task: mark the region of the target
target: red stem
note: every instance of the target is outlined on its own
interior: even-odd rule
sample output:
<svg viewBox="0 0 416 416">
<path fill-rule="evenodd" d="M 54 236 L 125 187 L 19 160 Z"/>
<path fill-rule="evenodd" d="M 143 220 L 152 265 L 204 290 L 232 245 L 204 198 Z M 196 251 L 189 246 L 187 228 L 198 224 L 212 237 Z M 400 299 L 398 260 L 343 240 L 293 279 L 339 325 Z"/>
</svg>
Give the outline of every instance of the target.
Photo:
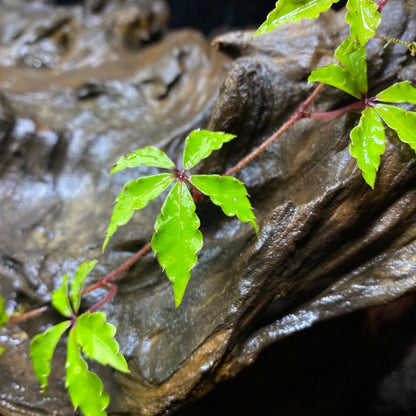
<svg viewBox="0 0 416 416">
<path fill-rule="evenodd" d="M 92 313 L 96 311 L 106 303 L 108 302 L 116 295 L 117 291 L 117 285 L 113 283 L 109 283 L 111 284 L 106 284 L 109 286 L 109 290 L 106 296 L 98 302 L 91 307 L 88 311 Z"/>
<path fill-rule="evenodd" d="M 271 136 L 238 163 L 227 171 L 223 176 L 229 176 L 235 173 L 240 170 L 249 163 L 267 148 L 271 144 L 276 140 L 294 124 L 299 120 L 305 117 L 305 111 L 320 92 L 325 84 L 320 83 L 314 90 L 308 98 L 301 104 L 288 121 L 287 121 Z"/>
<path fill-rule="evenodd" d="M 371 100 L 364 98 L 359 101 L 338 109 L 326 112 L 313 112 L 305 113 L 305 117 L 307 118 L 322 119 L 340 116 L 352 110 L 365 108 L 366 106 L 371 105 Z"/>
<path fill-rule="evenodd" d="M 8 321 L 5 325 L 10 325 L 15 324 L 40 315 L 48 309 L 48 306 L 44 306 L 30 311 L 19 316 L 11 318 Z"/>
<path fill-rule="evenodd" d="M 388 1 L 389 0 L 381 0 L 379 4 L 378 5 L 377 11 L 380 12 L 381 12 L 382 9 Z"/>
<path fill-rule="evenodd" d="M 143 256 L 150 250 L 151 246 L 151 242 L 149 242 L 144 246 L 132 257 L 112 272 L 99 280 L 82 291 L 82 295 L 89 293 L 98 288 L 106 285 L 113 282 L 117 276 L 126 270 L 130 267 L 139 259 Z"/>
</svg>

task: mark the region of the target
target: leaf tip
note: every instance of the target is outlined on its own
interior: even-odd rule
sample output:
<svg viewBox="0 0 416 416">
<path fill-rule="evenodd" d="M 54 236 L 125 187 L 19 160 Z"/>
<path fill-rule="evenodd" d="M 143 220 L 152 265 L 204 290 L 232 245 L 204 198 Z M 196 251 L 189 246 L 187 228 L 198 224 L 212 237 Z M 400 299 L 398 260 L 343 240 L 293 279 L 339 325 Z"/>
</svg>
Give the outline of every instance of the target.
<svg viewBox="0 0 416 416">
<path fill-rule="evenodd" d="M 374 190 L 375 181 L 376 177 L 376 172 L 372 173 L 367 173 L 369 172 L 362 171 L 362 175 L 366 183 Z"/>
<path fill-rule="evenodd" d="M 104 241 L 102 247 L 102 253 L 104 253 L 107 246 L 114 233 L 114 231 L 109 233 L 107 229 L 107 233 Z"/>
</svg>

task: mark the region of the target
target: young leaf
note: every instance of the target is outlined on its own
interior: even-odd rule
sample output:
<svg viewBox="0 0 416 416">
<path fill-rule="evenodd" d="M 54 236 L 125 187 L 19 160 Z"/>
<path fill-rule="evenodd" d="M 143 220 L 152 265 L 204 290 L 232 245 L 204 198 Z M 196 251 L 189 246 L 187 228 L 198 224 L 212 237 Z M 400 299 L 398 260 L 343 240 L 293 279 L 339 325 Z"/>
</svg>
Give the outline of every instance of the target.
<svg viewBox="0 0 416 416">
<path fill-rule="evenodd" d="M 74 329 L 70 329 L 67 348 L 66 373 L 66 386 L 72 402 L 75 408 L 79 407 L 85 416 L 107 416 L 105 410 L 108 406 L 109 402 L 109 398 L 107 394 L 103 389 L 103 383 L 96 374 L 89 371 L 87 364 L 81 356 L 80 348 L 77 344 L 74 333 Z"/>
<path fill-rule="evenodd" d="M 332 4 L 337 2 L 340 0 L 278 0 L 276 4 L 276 8 L 269 13 L 265 22 L 259 27 L 254 36 L 258 36 L 268 32 L 288 22 L 295 22 L 305 18 L 314 19 L 318 17 L 321 12 L 327 11 Z"/>
<path fill-rule="evenodd" d="M 70 299 L 72 303 L 72 307 L 73 311 L 77 314 L 78 313 L 81 301 L 81 290 L 85 280 L 97 262 L 96 260 L 95 260 L 81 264 L 76 272 L 74 277 L 71 282 L 70 287 Z"/>
<path fill-rule="evenodd" d="M 231 140 L 236 137 L 235 135 L 219 132 L 214 132 L 206 130 L 193 130 L 187 138 L 185 143 L 183 164 L 185 171 L 190 169 L 203 159 L 209 156 L 213 150 L 217 150 L 221 148 L 223 144 Z"/>
<path fill-rule="evenodd" d="M 117 229 L 128 222 L 136 210 L 144 208 L 149 202 L 157 197 L 175 180 L 172 174 L 158 174 L 137 179 L 126 183 L 121 192 L 117 197 L 115 202 L 116 202 L 112 215 L 103 246 L 103 252 L 108 242 Z"/>
<path fill-rule="evenodd" d="M 320 82 L 336 87 L 360 100 L 362 96 L 360 89 L 355 80 L 347 70 L 336 64 L 330 64 L 325 67 L 319 68 L 313 71 L 312 72 L 308 79 L 308 82 L 312 82 L 315 81 Z"/>
<path fill-rule="evenodd" d="M 48 385 L 48 379 L 51 369 L 51 362 L 54 351 L 59 340 L 65 331 L 70 327 L 71 323 L 70 321 L 65 321 L 49 328 L 45 331 L 37 335 L 31 340 L 30 351 L 32 359 L 33 367 L 36 376 L 41 386 L 42 393 Z"/>
<path fill-rule="evenodd" d="M 385 147 L 385 135 L 383 123 L 373 108 L 366 108 L 362 113 L 359 124 L 352 130 L 350 135 L 351 139 L 350 150 L 351 155 L 357 159 L 357 163 L 366 182 L 367 182 L 373 189 L 377 171 L 380 163 L 380 155 L 384 153 Z"/>
<path fill-rule="evenodd" d="M 396 107 L 388 105 L 383 104 L 377 104 L 374 108 L 387 125 L 392 129 L 395 130 L 399 137 L 403 142 L 408 143 L 416 152 L 416 113 L 412 112 Z"/>
<path fill-rule="evenodd" d="M 219 206 L 227 216 L 232 216 L 236 215 L 240 221 L 245 222 L 249 221 L 257 232 L 257 226 L 254 214 L 249 200 L 247 196 L 247 191 L 243 183 L 236 179 L 230 176 L 208 175 L 193 175 L 190 179 L 191 183 L 204 194 L 209 196 L 213 203 Z"/>
<path fill-rule="evenodd" d="M 142 165 L 154 167 L 158 167 L 170 169 L 174 169 L 175 165 L 165 153 L 159 149 L 153 146 L 149 146 L 138 150 L 129 154 L 124 156 L 117 161 L 112 170 L 110 174 L 123 170 L 127 168 L 133 168 Z"/>
<path fill-rule="evenodd" d="M 376 99 L 379 101 L 389 102 L 396 103 L 402 103 L 407 102 L 412 104 L 416 104 L 416 88 L 412 87 L 409 81 L 404 81 L 402 82 L 396 83 L 384 90 L 377 94 Z"/>
<path fill-rule="evenodd" d="M 111 324 L 106 321 L 106 317 L 104 313 L 100 312 L 91 313 L 87 312 L 78 317 L 74 328 L 74 332 L 77 343 L 81 346 L 84 353 L 91 359 L 93 359 L 104 365 L 108 364 L 120 371 L 125 372 L 129 372 L 127 364 L 125 359 L 119 351 L 119 345 L 114 338 L 117 329 Z"/>
<path fill-rule="evenodd" d="M 348 0 L 346 7 L 348 11 L 346 15 L 346 21 L 350 26 L 350 33 L 351 37 L 358 40 L 361 46 L 365 46 L 369 39 L 373 38 L 377 28 L 381 21 L 380 13 L 377 11 L 378 5 L 372 0 Z"/>
<path fill-rule="evenodd" d="M 349 37 L 336 49 L 334 56 L 339 62 L 349 73 L 354 81 L 361 96 L 368 91 L 367 76 L 367 71 L 366 52 L 364 47 L 360 47 L 358 43 Z"/>
<path fill-rule="evenodd" d="M 185 183 L 178 181 L 172 189 L 167 198 L 155 223 L 155 232 L 152 239 L 152 249 L 156 254 L 161 265 L 164 269 L 173 286 L 174 296 L 176 307 L 180 305 L 188 282 L 191 274 L 191 270 L 195 265 L 197 261 L 197 252 L 202 248 L 203 242 L 202 233 L 198 230 L 200 223 L 199 219 L 195 213 L 195 205 L 191 195 Z"/>
<path fill-rule="evenodd" d="M 4 353 L 5 349 L 2 347 L 0 347 L 0 356 Z"/>
<path fill-rule="evenodd" d="M 0 295 L 0 329 L 7 323 L 8 319 L 8 317 L 4 309 L 4 300 Z"/>
<path fill-rule="evenodd" d="M 53 292 L 51 301 L 54 308 L 60 312 L 63 316 L 67 317 L 71 317 L 73 313 L 69 300 L 68 291 L 68 274 L 63 276 L 61 286 Z"/>
</svg>

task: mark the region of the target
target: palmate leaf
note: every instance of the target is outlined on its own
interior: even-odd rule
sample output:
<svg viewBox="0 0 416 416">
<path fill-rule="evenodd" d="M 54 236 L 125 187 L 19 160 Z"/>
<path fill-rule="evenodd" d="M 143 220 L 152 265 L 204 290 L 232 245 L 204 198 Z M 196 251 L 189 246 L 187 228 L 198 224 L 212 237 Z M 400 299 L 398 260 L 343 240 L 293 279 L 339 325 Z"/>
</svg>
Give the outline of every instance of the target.
<svg viewBox="0 0 416 416">
<path fill-rule="evenodd" d="M 30 351 L 32 359 L 33 367 L 36 376 L 41 386 L 41 390 L 44 391 L 48 384 L 48 379 L 51 369 L 51 362 L 55 348 L 59 340 L 64 333 L 71 325 L 71 321 L 65 321 L 49 328 L 43 332 L 35 336 L 32 340 L 30 346 Z"/>
<path fill-rule="evenodd" d="M 235 135 L 229 134 L 222 132 L 214 132 L 206 130 L 195 130 L 190 133 L 185 142 L 183 166 L 185 170 L 189 170 L 203 159 L 207 158 L 212 152 L 212 151 L 220 149 L 224 143 L 228 142 L 236 137 Z"/>
<path fill-rule="evenodd" d="M 105 410 L 108 406 L 109 402 L 109 398 L 107 394 L 103 389 L 103 384 L 97 375 L 87 370 L 88 366 L 84 359 L 82 358 L 80 348 L 77 344 L 74 332 L 74 329 L 70 329 L 67 347 L 66 374 L 66 386 L 72 402 L 75 408 L 79 407 L 85 416 L 106 416 L 107 414 Z"/>
<path fill-rule="evenodd" d="M 103 244 L 103 252 L 111 237 L 118 228 L 128 222 L 136 210 L 142 209 L 152 200 L 158 197 L 174 180 L 173 174 L 159 174 L 140 178 L 136 180 L 130 181 L 125 184 L 121 192 L 117 197 L 115 202 L 116 202 L 112 215 L 105 240 Z"/>
<path fill-rule="evenodd" d="M 381 14 L 377 11 L 378 5 L 372 0 L 348 0 L 346 7 L 347 7 L 346 21 L 350 26 L 350 35 L 353 39 L 357 39 L 361 46 L 365 46 L 369 39 L 373 38 L 377 28 L 381 21 Z"/>
<path fill-rule="evenodd" d="M 198 230 L 200 223 L 199 219 L 195 213 L 195 205 L 191 195 L 185 183 L 178 181 L 171 190 L 163 206 L 155 224 L 155 232 L 152 239 L 152 249 L 156 253 L 159 262 L 164 269 L 173 286 L 175 304 L 177 308 L 180 305 L 188 282 L 190 278 L 192 269 L 195 265 L 197 261 L 197 252 L 203 247 L 203 238 L 201 232 Z"/>
<path fill-rule="evenodd" d="M 112 170 L 110 174 L 123 170 L 127 168 L 132 168 L 137 167 L 142 165 L 154 167 L 158 167 L 170 169 L 174 169 L 175 165 L 164 152 L 157 148 L 152 146 L 150 146 L 138 150 L 129 154 L 124 156 L 117 161 Z"/>
<path fill-rule="evenodd" d="M 74 332 L 76 341 L 81 347 L 86 356 L 99 362 L 104 365 L 109 365 L 118 370 L 124 372 L 129 372 L 127 364 L 125 359 L 119 351 L 119 345 L 114 338 L 117 329 L 111 324 L 107 322 L 105 314 L 101 312 L 96 312 L 92 313 L 88 312 L 81 315 L 76 319 L 76 323 L 74 327 Z"/>
<path fill-rule="evenodd" d="M 320 13 L 327 11 L 333 3 L 336 3 L 340 0 L 278 0 L 275 9 L 269 13 L 266 20 L 259 28 L 254 35 L 257 36 L 266 33 L 288 22 L 295 22 L 305 18 L 314 19 L 318 17 Z"/>
<path fill-rule="evenodd" d="M 78 313 L 81 301 L 81 290 L 84 283 L 90 272 L 97 262 L 96 260 L 95 260 L 81 264 L 76 272 L 74 277 L 71 282 L 70 287 L 70 299 L 72 304 L 72 308 L 75 313 Z"/>
<path fill-rule="evenodd" d="M 400 139 L 404 142 L 407 143 L 416 151 L 416 113 L 412 112 L 393 106 L 382 104 L 378 104 L 374 106 L 374 107 L 378 114 L 391 129 L 395 130 Z"/>
<path fill-rule="evenodd" d="M 53 292 L 51 301 L 54 308 L 60 312 L 63 316 L 67 317 L 71 317 L 73 313 L 69 300 L 68 289 L 68 280 L 69 276 L 67 274 L 63 276 L 61 286 Z"/>
<path fill-rule="evenodd" d="M 357 159 L 357 163 L 366 182 L 367 182 L 373 189 L 377 171 L 380 163 L 380 155 L 384 153 L 385 147 L 385 135 L 383 123 L 373 108 L 366 108 L 362 113 L 359 124 L 350 133 L 351 138 L 350 151 L 351 155 Z"/>
<path fill-rule="evenodd" d="M 416 104 L 416 88 L 412 87 L 412 85 L 407 80 L 402 82 L 396 83 L 384 90 L 377 94 L 376 99 L 377 101 L 381 101 L 395 103 L 402 103 L 407 102 L 412 104 Z"/>
<path fill-rule="evenodd" d="M 249 200 L 247 196 L 247 191 L 243 183 L 236 179 L 230 176 L 208 175 L 193 175 L 190 179 L 191 183 L 204 194 L 209 196 L 213 203 L 219 206 L 227 216 L 237 216 L 238 219 L 243 222 L 250 222 L 256 231 L 257 232 L 257 226 L 254 214 Z"/>
</svg>

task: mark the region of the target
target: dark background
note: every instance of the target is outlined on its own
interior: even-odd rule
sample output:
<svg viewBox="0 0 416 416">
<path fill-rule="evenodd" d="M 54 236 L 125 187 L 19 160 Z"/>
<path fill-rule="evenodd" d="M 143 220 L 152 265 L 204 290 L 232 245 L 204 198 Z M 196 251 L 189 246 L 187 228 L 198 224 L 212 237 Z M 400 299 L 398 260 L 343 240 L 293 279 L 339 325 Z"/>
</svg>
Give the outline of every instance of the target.
<svg viewBox="0 0 416 416">
<path fill-rule="evenodd" d="M 173 28 L 182 27 L 191 27 L 198 28 L 208 35 L 213 30 L 219 28 L 238 28 L 250 26 L 259 26 L 265 19 L 269 11 L 275 7 L 276 0 L 206 0 L 202 1 L 194 0 L 167 0 L 171 10 L 171 22 L 170 26 Z"/>
<path fill-rule="evenodd" d="M 218 29 L 231 29 L 252 27 L 256 28 L 266 19 L 267 15 L 275 6 L 277 0 L 167 0 L 171 10 L 170 28 L 181 28 L 190 27 L 199 29 L 208 35 Z M 78 4 L 82 3 L 82 0 L 54 0 L 55 4 L 65 5 Z M 342 7 L 346 2 L 346 0 L 341 0 L 333 7 L 337 8 Z"/>
<path fill-rule="evenodd" d="M 205 397 L 178 410 L 173 416 L 388 416 L 416 416 L 416 295 L 408 295 L 392 303 L 355 312 L 336 319 L 325 321 L 280 341 L 263 351 L 253 365 L 242 372 L 234 379 L 219 385 Z"/>
</svg>

